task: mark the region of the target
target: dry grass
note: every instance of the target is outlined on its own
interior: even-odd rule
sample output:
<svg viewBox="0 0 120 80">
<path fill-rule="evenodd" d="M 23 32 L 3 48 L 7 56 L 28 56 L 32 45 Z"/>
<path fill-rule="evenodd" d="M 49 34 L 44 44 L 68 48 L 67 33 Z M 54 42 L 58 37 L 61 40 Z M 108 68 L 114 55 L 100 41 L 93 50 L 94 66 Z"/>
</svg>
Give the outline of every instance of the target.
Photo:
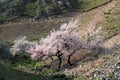
<svg viewBox="0 0 120 80">
<path fill-rule="evenodd" d="M 27 36 L 29 40 L 36 40 L 41 38 L 42 37 L 46 37 L 44 36 L 48 35 L 49 32 L 54 29 L 58 29 L 61 23 L 68 21 L 67 19 L 61 20 L 61 19 L 59 20 L 54 20 L 41 22 L 37 21 L 39 22 L 30 22 L 26 21 L 28 22 L 23 22 L 11 23 L 5 24 L 1 26 L 0 27 L 0 38 L 4 39 L 2 40 L 10 41 L 10 42 L 16 39 L 17 38 L 19 38 L 19 36 Z"/>
</svg>

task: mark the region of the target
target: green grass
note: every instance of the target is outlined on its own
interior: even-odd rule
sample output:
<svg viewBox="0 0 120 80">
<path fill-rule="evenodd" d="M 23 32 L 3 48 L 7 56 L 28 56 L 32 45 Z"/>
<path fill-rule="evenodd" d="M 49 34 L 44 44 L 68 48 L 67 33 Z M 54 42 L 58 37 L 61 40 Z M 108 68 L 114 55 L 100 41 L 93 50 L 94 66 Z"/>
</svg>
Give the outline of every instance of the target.
<svg viewBox="0 0 120 80">
<path fill-rule="evenodd" d="M 108 76 L 109 78 L 114 80 L 115 75 L 113 74 L 115 73 L 109 73 Z"/>
<path fill-rule="evenodd" d="M 108 37 L 114 35 L 115 34 L 119 34 L 120 32 L 120 8 L 119 10 L 120 6 L 118 5 L 112 10 L 108 11 L 108 13 L 105 13 L 106 18 L 104 22 L 104 28 L 103 28 L 107 33 L 108 31 L 109 36 L 108 34 Z"/>
<path fill-rule="evenodd" d="M 83 76 L 79 76 L 73 79 L 74 80 L 89 80 L 87 77 Z"/>
<path fill-rule="evenodd" d="M 91 20 L 93 19 L 91 18 L 93 18 L 95 13 L 93 14 L 89 14 L 85 16 L 84 17 L 80 22 L 81 25 L 85 25 L 87 23 Z"/>
<path fill-rule="evenodd" d="M 37 76 L 34 71 L 37 67 L 39 68 L 43 66 L 45 64 L 42 62 L 37 62 L 37 63 L 34 61 L 27 59 L 28 60 L 23 59 L 19 59 L 21 60 L 17 62 L 17 60 L 13 65 L 13 63 L 11 64 L 10 62 L 6 62 L 0 59 L 0 77 L 4 77 L 5 79 L 6 80 L 45 80 L 42 78 L 51 78 L 48 80 L 53 80 L 54 77 L 54 80 L 61 80 L 62 77 L 63 79 L 62 75 L 58 74 L 57 75 L 53 74 L 57 71 L 53 69 L 49 69 L 43 70 L 41 69 L 38 74 L 38 70 L 37 72 Z"/>
<path fill-rule="evenodd" d="M 40 39 L 45 37 L 46 35 L 47 37 L 47 32 L 46 34 L 36 35 L 35 36 L 31 35 L 27 36 L 27 40 L 32 41 L 40 41 Z"/>
<path fill-rule="evenodd" d="M 13 69 L 9 66 L 5 66 L 1 64 L 0 65 L 0 76 L 5 78 L 5 80 L 41 80 L 39 79 L 43 76 L 37 76 L 37 75 L 24 72 L 17 70 Z"/>
<path fill-rule="evenodd" d="M 28 73 L 24 71 L 22 71 L 18 69 L 13 68 L 11 65 L 12 64 L 7 63 L 5 64 L 1 64 L 1 60 L 0 63 L 0 77 L 4 78 L 6 80 L 73 80 L 73 77 L 67 78 L 66 75 L 61 73 L 62 74 L 53 74 L 57 71 L 52 69 L 44 70 L 39 72 L 39 75 L 36 75 L 32 73 Z"/>
<path fill-rule="evenodd" d="M 27 15 L 34 17 L 36 14 L 37 7 L 37 3 L 35 2 L 33 3 L 29 3 L 25 5 L 25 12 L 23 12 Z"/>
<path fill-rule="evenodd" d="M 82 11 L 88 11 L 99 6 L 104 4 L 112 0 L 93 0 L 95 1 L 91 0 L 82 0 L 81 3 L 80 8 L 79 6 L 81 12 Z"/>
</svg>

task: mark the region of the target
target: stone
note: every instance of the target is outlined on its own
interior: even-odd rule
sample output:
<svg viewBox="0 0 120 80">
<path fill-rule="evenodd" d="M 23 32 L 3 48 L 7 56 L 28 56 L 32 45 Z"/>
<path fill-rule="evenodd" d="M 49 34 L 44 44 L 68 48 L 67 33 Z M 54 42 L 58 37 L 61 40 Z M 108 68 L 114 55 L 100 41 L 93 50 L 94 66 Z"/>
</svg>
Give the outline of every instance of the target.
<svg viewBox="0 0 120 80">
<path fill-rule="evenodd" d="M 114 74 L 116 78 L 119 78 L 120 76 L 120 61 L 117 63 L 116 64 L 114 68 Z"/>
</svg>

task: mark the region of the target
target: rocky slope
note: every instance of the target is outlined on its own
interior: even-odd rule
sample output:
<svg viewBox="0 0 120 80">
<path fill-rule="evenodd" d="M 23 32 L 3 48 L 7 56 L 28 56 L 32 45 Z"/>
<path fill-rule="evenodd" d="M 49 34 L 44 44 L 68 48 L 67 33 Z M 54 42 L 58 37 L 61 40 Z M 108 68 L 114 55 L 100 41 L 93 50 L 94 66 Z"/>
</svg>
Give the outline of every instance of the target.
<svg viewBox="0 0 120 80">
<path fill-rule="evenodd" d="M 110 39 L 105 41 L 102 46 L 102 50 L 101 48 L 100 53 L 98 56 L 98 57 L 93 56 L 89 56 L 94 54 L 96 53 L 91 53 L 87 55 L 81 61 L 77 63 L 79 65 L 76 68 L 68 69 L 65 70 L 67 71 L 63 72 L 67 75 L 74 75 L 81 76 L 85 76 L 89 79 L 88 80 L 98 79 L 97 78 L 101 80 L 108 80 L 106 79 L 113 80 L 119 80 L 120 78 L 120 68 L 119 70 L 120 64 L 119 66 L 120 60 L 119 62 L 120 58 L 120 43 L 119 38 L 120 40 L 120 35 L 117 35 Z"/>
</svg>

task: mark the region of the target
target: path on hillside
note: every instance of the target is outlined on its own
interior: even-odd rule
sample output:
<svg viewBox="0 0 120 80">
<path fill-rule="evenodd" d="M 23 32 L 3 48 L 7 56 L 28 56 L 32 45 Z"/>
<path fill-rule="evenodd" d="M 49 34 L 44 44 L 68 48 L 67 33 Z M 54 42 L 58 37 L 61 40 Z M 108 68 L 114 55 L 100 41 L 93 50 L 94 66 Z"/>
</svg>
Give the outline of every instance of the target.
<svg viewBox="0 0 120 80">
<path fill-rule="evenodd" d="M 104 21 L 105 17 L 105 12 L 107 12 L 115 7 L 115 6 L 119 1 L 120 3 L 120 0 L 114 0 L 112 1 L 107 4 L 94 9 L 90 11 L 84 13 L 76 17 L 80 19 L 80 21 L 85 20 L 83 19 L 87 18 L 89 19 L 85 21 L 83 25 L 81 22 L 81 30 L 80 28 L 81 32 L 81 34 L 83 30 L 83 34 L 88 28 L 89 27 L 92 25 L 94 26 L 99 23 Z"/>
</svg>

